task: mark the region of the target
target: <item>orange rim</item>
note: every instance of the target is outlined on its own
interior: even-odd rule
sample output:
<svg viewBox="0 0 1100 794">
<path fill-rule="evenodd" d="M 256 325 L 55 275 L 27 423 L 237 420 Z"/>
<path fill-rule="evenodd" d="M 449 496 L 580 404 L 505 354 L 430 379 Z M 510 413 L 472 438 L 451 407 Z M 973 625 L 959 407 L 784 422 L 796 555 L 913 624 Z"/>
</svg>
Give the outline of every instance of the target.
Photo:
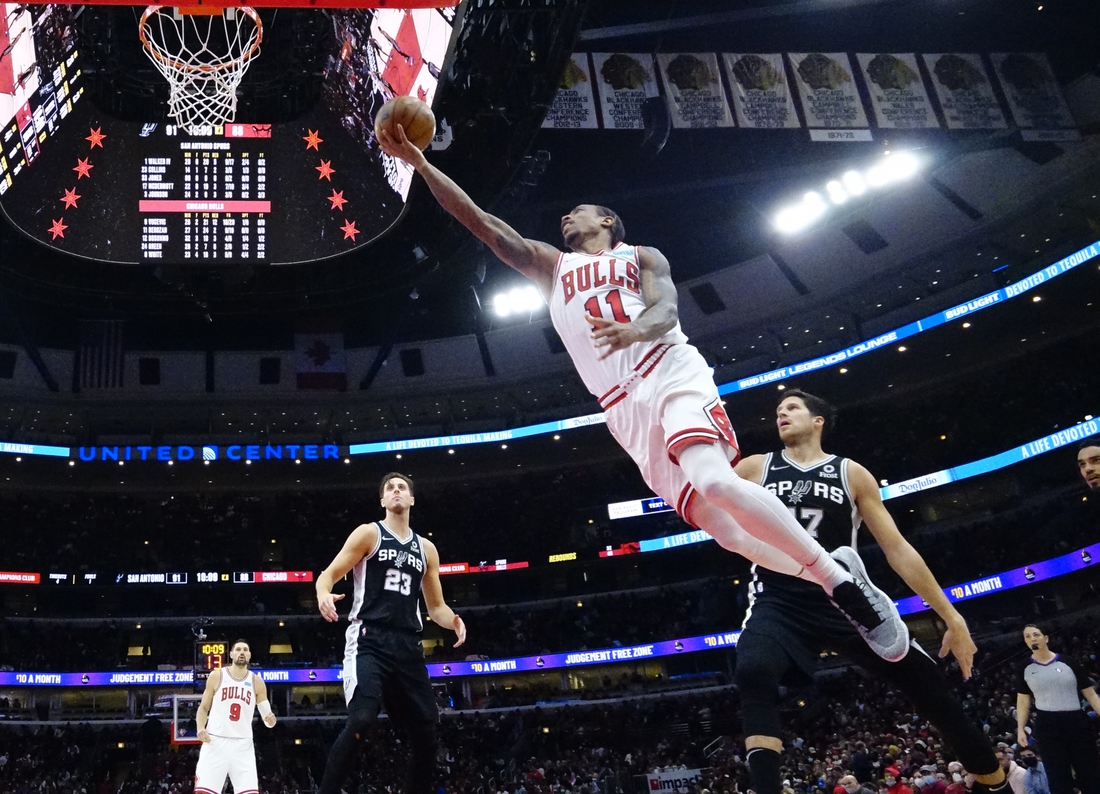
<svg viewBox="0 0 1100 794">
<path fill-rule="evenodd" d="M 255 24 L 257 32 L 256 40 L 250 48 L 239 56 L 223 64 L 213 65 L 206 64 L 200 65 L 191 64 L 166 57 L 159 52 L 148 39 L 145 31 L 149 18 L 166 7 L 161 5 L 147 6 L 141 17 L 139 25 L 139 38 L 145 51 L 156 60 L 174 69 L 185 72 L 206 73 L 225 70 L 246 62 L 252 58 L 259 49 L 263 36 L 263 26 L 259 15 L 254 8 L 247 6 L 235 7 L 237 11 L 242 12 L 249 16 Z"/>
</svg>

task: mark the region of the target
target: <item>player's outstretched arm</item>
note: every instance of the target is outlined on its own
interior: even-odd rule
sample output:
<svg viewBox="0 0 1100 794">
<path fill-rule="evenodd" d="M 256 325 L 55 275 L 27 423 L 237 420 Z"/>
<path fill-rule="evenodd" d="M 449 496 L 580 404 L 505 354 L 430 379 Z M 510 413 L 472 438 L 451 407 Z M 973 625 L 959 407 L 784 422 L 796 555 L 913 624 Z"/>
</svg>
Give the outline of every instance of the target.
<svg viewBox="0 0 1100 794">
<path fill-rule="evenodd" d="M 214 695 L 220 685 L 221 669 L 214 669 L 208 676 L 201 701 L 196 713 L 197 738 L 204 743 L 210 743 L 210 736 L 206 730 L 207 722 Z"/>
<path fill-rule="evenodd" d="M 481 209 L 456 183 L 427 161 L 421 150 L 407 140 L 402 126 L 397 124 L 397 137 L 391 136 L 386 130 L 380 130 L 378 140 L 383 151 L 410 164 L 422 177 L 441 206 L 484 243 L 504 262 L 535 282 L 544 295 L 549 295 L 555 267 L 560 251 L 549 244 L 524 238 L 506 223 Z"/>
<path fill-rule="evenodd" d="M 641 287 L 641 294 L 646 307 L 640 315 L 631 322 L 623 323 L 586 315 L 586 319 L 593 326 L 592 337 L 595 345 L 600 351 L 600 361 L 616 351 L 624 349 L 635 343 L 656 340 L 673 328 L 678 320 L 677 291 L 672 279 L 668 261 L 657 249 L 638 246 L 637 250 Z"/>
<path fill-rule="evenodd" d="M 359 526 L 350 534 L 341 550 L 327 568 L 319 575 L 315 584 L 319 612 L 327 622 L 336 622 L 338 618 L 335 602 L 344 598 L 342 594 L 333 595 L 332 588 L 337 580 L 343 579 L 362 558 L 371 554 L 379 542 L 379 531 L 376 524 L 372 523 Z"/>
<path fill-rule="evenodd" d="M 969 679 L 977 648 L 972 639 L 966 622 L 947 598 L 939 584 L 921 556 L 901 534 L 883 503 L 877 483 L 867 469 L 851 460 L 848 466 L 848 479 L 859 513 L 867 527 L 884 552 L 890 566 L 944 621 L 947 627 L 939 654 L 941 659 L 952 653 L 958 662 L 964 679 Z"/>
<path fill-rule="evenodd" d="M 422 539 L 425 549 L 425 555 L 427 562 L 427 569 L 422 580 L 421 588 L 429 615 L 434 622 L 441 627 L 453 630 L 457 635 L 454 648 L 460 647 L 466 640 L 466 628 L 464 622 L 445 602 L 439 577 L 439 559 L 438 552 L 434 544 L 426 539 Z"/>
<path fill-rule="evenodd" d="M 255 694 L 257 701 L 257 708 L 265 725 L 269 728 L 273 728 L 277 721 L 277 717 L 273 712 L 269 702 L 266 683 L 258 674 L 254 674 L 254 682 Z"/>
</svg>

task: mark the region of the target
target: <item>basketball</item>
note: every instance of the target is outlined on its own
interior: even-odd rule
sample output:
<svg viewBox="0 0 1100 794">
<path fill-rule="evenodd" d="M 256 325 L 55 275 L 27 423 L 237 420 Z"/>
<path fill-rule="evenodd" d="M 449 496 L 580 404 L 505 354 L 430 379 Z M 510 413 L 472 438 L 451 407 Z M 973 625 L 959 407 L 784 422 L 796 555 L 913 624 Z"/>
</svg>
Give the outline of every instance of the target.
<svg viewBox="0 0 1100 794">
<path fill-rule="evenodd" d="M 398 96 L 384 104 L 377 114 L 374 125 L 376 135 L 383 129 L 396 139 L 397 135 L 397 124 L 402 126 L 409 141 L 422 150 L 426 149 L 434 136 L 436 127 L 435 118 L 429 106 L 421 100 L 408 96 Z"/>
</svg>

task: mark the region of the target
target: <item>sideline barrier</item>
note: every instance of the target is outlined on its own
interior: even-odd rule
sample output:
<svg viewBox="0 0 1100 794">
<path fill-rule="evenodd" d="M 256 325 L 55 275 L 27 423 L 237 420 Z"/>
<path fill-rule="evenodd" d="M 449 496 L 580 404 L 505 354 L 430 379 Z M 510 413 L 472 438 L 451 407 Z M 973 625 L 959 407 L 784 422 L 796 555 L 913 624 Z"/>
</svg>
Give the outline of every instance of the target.
<svg viewBox="0 0 1100 794">
<path fill-rule="evenodd" d="M 631 646 L 486 660 L 433 663 L 427 665 L 430 678 L 438 680 L 450 678 L 575 667 L 652 659 L 701 651 L 734 647 L 742 633 L 738 630 Z M 964 601 L 1058 577 L 1089 567 L 1100 554 L 1100 544 L 1093 544 L 1067 554 L 945 588 L 944 593 L 951 602 Z M 195 683 L 192 670 L 161 671 L 48 673 L 24 672 L 0 672 L 0 687 L 70 687 L 177 686 Z M 342 670 L 335 668 L 297 668 L 255 671 L 268 683 L 335 683 L 342 680 Z M 929 607 L 918 595 L 896 601 L 900 614 L 905 615 L 928 611 Z"/>
</svg>

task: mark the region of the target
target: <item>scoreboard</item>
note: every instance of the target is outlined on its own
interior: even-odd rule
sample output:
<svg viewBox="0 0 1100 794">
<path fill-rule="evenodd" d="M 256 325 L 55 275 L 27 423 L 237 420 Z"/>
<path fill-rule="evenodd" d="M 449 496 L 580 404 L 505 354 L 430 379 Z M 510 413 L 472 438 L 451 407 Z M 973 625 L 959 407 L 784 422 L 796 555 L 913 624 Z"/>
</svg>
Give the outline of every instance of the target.
<svg viewBox="0 0 1100 794">
<path fill-rule="evenodd" d="M 255 265 L 304 263 L 348 253 L 382 236 L 399 218 L 406 202 L 391 184 L 393 164 L 351 137 L 336 117 L 319 106 L 295 123 L 273 124 L 250 123 L 183 127 L 175 124 L 127 122 L 101 113 L 89 102 L 82 102 L 65 118 L 66 133 L 53 137 L 24 172 L 0 198 L 0 216 L 4 215 L 29 236 L 57 250 L 80 257 L 127 264 L 174 265 Z"/>
<path fill-rule="evenodd" d="M 273 207 L 267 192 L 267 154 L 263 143 L 271 137 L 271 125 L 232 125 L 193 128 L 181 139 L 178 125 L 165 125 L 165 136 L 169 142 L 162 153 L 145 157 L 141 167 L 141 198 L 138 205 L 142 220 L 141 255 L 146 260 L 165 258 L 191 260 L 254 260 L 263 263 L 267 258 L 267 221 Z M 178 151 L 170 144 L 178 141 Z"/>
<path fill-rule="evenodd" d="M 104 83 L 99 54 L 77 52 L 73 6 L 29 6 L 7 3 L 2 5 L 0 52 L 0 221 L 7 219 L 32 239 L 74 258 L 135 265 L 300 264 L 348 254 L 385 234 L 402 215 L 413 176 L 411 166 L 381 154 L 373 135 L 373 113 L 394 93 L 418 97 L 432 105 L 454 29 L 455 9 L 337 9 L 331 16 L 336 42 L 357 41 L 363 46 L 330 52 L 323 90 L 315 106 L 277 125 L 242 119 L 220 125 L 194 126 L 122 120 L 95 106 L 96 90 L 80 102 L 89 75 Z M 38 265 L 31 256 L 25 266 Z"/>
</svg>

